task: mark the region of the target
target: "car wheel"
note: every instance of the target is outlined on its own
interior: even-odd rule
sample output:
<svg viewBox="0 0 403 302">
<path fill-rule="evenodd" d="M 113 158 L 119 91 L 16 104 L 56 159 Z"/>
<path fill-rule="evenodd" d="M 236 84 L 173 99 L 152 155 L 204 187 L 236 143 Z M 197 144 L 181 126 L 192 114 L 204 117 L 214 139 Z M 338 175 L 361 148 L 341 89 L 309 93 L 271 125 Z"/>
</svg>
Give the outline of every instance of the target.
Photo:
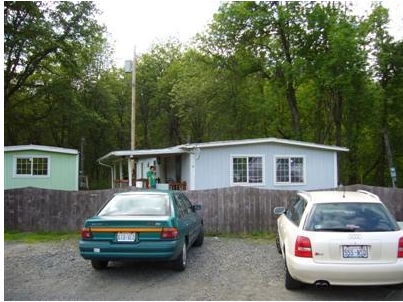
<svg viewBox="0 0 403 302">
<path fill-rule="evenodd" d="M 289 290 L 292 290 L 301 288 L 302 284 L 302 283 L 292 277 L 289 272 L 286 261 L 284 262 L 285 278 L 285 288 Z"/>
<path fill-rule="evenodd" d="M 282 250 L 281 248 L 279 235 L 277 233 L 276 238 L 276 244 L 277 250 L 279 254 L 282 254 Z"/>
<path fill-rule="evenodd" d="M 194 241 L 194 246 L 199 247 L 203 245 L 204 239 L 204 230 L 202 227 L 201 230 L 195 242 Z"/>
<path fill-rule="evenodd" d="M 91 261 L 92 267 L 97 270 L 101 270 L 105 269 L 108 265 L 108 261 L 92 260 Z"/>
<path fill-rule="evenodd" d="M 187 249 L 186 240 L 183 244 L 181 253 L 180 254 L 177 259 L 173 260 L 172 262 L 172 266 L 173 270 L 180 271 L 181 271 L 185 270 L 187 262 Z"/>
</svg>

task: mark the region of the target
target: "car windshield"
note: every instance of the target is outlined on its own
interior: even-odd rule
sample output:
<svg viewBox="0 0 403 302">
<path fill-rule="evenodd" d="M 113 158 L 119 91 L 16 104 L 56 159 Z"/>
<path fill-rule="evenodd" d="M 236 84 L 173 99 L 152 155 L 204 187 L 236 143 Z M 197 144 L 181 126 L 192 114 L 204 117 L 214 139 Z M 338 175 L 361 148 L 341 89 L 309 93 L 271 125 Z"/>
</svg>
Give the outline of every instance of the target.
<svg viewBox="0 0 403 302">
<path fill-rule="evenodd" d="M 399 230 L 397 223 L 393 217 L 383 204 L 377 203 L 319 203 L 314 206 L 305 224 L 304 229 L 310 231 L 331 231 L 350 232 L 354 231 L 361 232 L 371 232 L 394 231 Z"/>
<path fill-rule="evenodd" d="M 98 214 L 98 216 L 164 216 L 169 215 L 169 200 L 168 195 L 164 194 L 133 194 L 129 195 L 115 195 L 101 210 Z"/>
</svg>

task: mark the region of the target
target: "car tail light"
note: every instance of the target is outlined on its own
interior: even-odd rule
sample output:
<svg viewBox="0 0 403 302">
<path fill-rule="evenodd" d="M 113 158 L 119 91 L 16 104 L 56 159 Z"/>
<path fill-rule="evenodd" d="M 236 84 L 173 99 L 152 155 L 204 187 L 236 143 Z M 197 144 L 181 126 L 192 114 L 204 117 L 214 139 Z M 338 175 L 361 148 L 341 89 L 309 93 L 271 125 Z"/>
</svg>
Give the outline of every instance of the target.
<svg viewBox="0 0 403 302">
<path fill-rule="evenodd" d="M 81 237 L 84 239 L 88 238 L 92 238 L 92 233 L 90 228 L 86 228 L 84 226 L 81 230 Z"/>
<path fill-rule="evenodd" d="M 295 243 L 295 256 L 300 257 L 312 258 L 312 251 L 310 239 L 306 237 L 302 236 L 298 236 Z"/>
<path fill-rule="evenodd" d="M 397 257 L 399 258 L 403 258 L 403 238 L 402 236 L 399 240 L 398 247 L 398 252 Z"/>
<path fill-rule="evenodd" d="M 179 233 L 177 228 L 163 228 L 160 235 L 161 239 L 177 239 L 179 237 Z"/>
</svg>

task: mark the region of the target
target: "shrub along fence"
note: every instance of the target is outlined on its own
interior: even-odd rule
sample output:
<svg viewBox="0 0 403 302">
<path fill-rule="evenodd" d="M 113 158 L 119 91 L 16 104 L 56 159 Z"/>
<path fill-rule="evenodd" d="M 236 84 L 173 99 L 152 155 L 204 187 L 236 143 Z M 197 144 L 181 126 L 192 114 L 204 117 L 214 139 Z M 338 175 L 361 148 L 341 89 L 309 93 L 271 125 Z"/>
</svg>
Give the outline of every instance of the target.
<svg viewBox="0 0 403 302">
<path fill-rule="evenodd" d="M 33 188 L 25 188 L 21 189 L 4 190 L 4 224 L 5 230 L 27 231 L 27 232 L 50 231 L 58 232 L 79 231 L 85 219 L 91 216 L 115 193 L 124 191 L 135 190 L 130 188 L 107 190 L 85 191 L 64 191 Z M 246 187 L 231 187 L 207 190 L 184 191 L 193 204 L 201 204 L 206 233 L 237 233 L 276 232 L 276 216 L 272 213 L 275 206 L 286 206 L 287 202 L 296 191 L 271 190 Z M 345 188 L 349 190 L 364 189 L 377 194 L 399 221 L 403 221 L 403 189 L 362 186 L 354 185 Z"/>
</svg>

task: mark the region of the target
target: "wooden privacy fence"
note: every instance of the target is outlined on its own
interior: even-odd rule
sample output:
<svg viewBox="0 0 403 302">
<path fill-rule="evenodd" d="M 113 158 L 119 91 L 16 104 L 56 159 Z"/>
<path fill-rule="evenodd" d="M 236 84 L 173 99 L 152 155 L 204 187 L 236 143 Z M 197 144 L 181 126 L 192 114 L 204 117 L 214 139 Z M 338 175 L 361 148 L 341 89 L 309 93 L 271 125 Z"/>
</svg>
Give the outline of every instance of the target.
<svg viewBox="0 0 403 302">
<path fill-rule="evenodd" d="M 85 219 L 93 215 L 101 206 L 107 200 L 115 193 L 135 189 L 126 187 L 121 189 L 88 191 L 63 191 L 32 188 L 4 190 L 4 230 L 28 231 L 32 232 L 43 231 L 55 231 L 59 232 L 78 231 L 81 227 Z M 235 233 L 276 232 L 276 216 L 272 213 L 275 206 L 286 206 L 287 202 L 295 191 L 271 190 L 246 187 L 231 187 L 218 189 L 191 191 L 183 191 L 194 204 L 202 205 L 202 215 L 204 220 L 206 233 Z M 349 186 L 347 190 L 365 189 L 378 195 L 399 221 L 403 221 L 403 189 L 360 186 Z"/>
<path fill-rule="evenodd" d="M 276 229 L 276 221 L 277 217 L 272 213 L 275 206 L 286 206 L 287 202 L 293 193 L 292 191 L 287 191 L 260 189 L 247 187 L 231 187 L 225 188 L 208 190 L 192 191 L 187 191 L 186 194 L 192 203 L 202 205 L 202 213 L 205 224 L 206 231 L 210 233 L 240 233 L 263 232 L 274 232 Z"/>
</svg>

